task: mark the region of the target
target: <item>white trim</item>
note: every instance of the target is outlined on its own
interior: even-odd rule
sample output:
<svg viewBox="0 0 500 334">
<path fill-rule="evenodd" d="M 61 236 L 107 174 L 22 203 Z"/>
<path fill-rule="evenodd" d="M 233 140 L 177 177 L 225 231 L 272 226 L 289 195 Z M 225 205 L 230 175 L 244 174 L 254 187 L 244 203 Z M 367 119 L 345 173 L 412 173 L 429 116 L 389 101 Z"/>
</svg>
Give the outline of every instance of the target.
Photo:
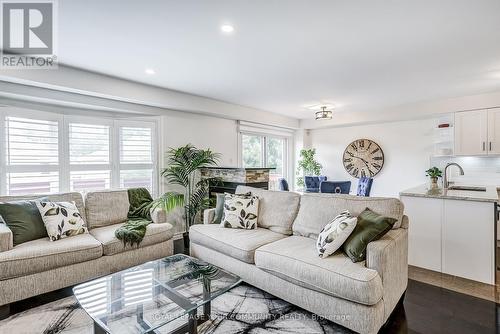
<svg viewBox="0 0 500 334">
<path fill-rule="evenodd" d="M 280 127 L 261 124 L 238 120 L 238 131 L 241 132 L 258 134 L 271 135 L 281 137 L 292 137 L 294 134 L 294 130 L 289 129 Z"/>
<path fill-rule="evenodd" d="M 58 131 L 59 135 L 58 136 L 59 151 L 60 151 L 58 159 L 59 165 L 59 186 L 61 192 L 62 188 L 63 190 L 70 189 L 70 174 L 71 170 L 70 165 L 70 159 L 69 136 L 69 125 L 71 122 L 69 118 L 63 116 L 63 121 L 59 122 Z"/>
<path fill-rule="evenodd" d="M 6 185 L 7 180 L 6 175 L 6 171 L 5 167 L 6 163 L 6 151 L 5 144 L 6 140 L 5 121 L 5 113 L 2 111 L 0 111 L 0 194 L 5 194 L 7 186 Z"/>
</svg>

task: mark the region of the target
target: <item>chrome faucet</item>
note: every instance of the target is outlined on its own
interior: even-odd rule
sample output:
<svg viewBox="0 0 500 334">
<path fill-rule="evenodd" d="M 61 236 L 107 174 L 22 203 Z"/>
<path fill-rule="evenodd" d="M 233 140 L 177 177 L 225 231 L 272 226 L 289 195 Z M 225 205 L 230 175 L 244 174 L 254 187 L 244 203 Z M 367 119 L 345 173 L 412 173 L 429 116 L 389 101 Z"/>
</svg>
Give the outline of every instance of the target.
<svg viewBox="0 0 500 334">
<path fill-rule="evenodd" d="M 459 168 L 460 174 L 460 175 L 464 175 L 464 171 L 462 167 L 459 164 L 455 163 L 449 163 L 445 166 L 444 171 L 444 175 L 443 186 L 446 190 L 452 182 L 448 181 L 448 177 L 447 172 L 448 167 L 452 166 L 456 166 Z"/>
</svg>

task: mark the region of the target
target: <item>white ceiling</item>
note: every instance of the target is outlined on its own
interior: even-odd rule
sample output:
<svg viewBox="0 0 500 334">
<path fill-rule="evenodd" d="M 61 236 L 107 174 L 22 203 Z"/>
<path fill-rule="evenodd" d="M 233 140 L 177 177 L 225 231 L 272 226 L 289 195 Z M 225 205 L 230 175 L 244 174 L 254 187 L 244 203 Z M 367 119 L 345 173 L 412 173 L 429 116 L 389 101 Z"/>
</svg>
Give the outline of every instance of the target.
<svg viewBox="0 0 500 334">
<path fill-rule="evenodd" d="M 338 112 L 354 112 L 376 110 L 414 102 L 500 90 L 500 0 L 415 0 L 411 1 L 389 0 L 342 1 L 328 0 L 226 0 L 167 0 L 148 1 L 130 0 L 59 0 L 59 61 L 65 64 L 128 79 L 253 107 L 299 118 L 313 118 L 313 113 L 304 107 L 324 102 L 336 104 Z M 219 26 L 230 22 L 236 29 L 232 35 L 221 34 Z M 145 68 L 154 68 L 156 75 L 145 75 Z"/>
</svg>

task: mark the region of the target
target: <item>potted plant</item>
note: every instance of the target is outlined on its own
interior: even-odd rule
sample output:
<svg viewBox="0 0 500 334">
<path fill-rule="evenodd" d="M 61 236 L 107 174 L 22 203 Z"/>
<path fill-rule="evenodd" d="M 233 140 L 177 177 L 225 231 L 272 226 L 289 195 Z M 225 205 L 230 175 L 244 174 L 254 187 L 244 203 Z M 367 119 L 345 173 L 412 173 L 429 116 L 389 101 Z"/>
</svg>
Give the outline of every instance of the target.
<svg viewBox="0 0 500 334">
<path fill-rule="evenodd" d="M 186 250 L 189 246 L 189 237 L 188 235 L 189 227 L 195 223 L 198 214 L 203 210 L 209 207 L 209 185 L 218 181 L 218 178 L 200 178 L 200 169 L 218 165 L 220 158 L 220 154 L 214 152 L 209 149 L 199 149 L 190 144 L 177 148 L 171 148 L 166 152 L 167 166 L 160 174 L 166 179 L 169 184 L 177 185 L 183 187 L 184 193 L 176 195 L 181 195 L 184 201 L 172 200 L 167 204 L 176 205 L 183 205 L 184 211 L 184 221 L 186 230 L 183 234 L 184 244 Z M 168 193 L 169 198 L 175 198 L 172 193 Z"/>
<path fill-rule="evenodd" d="M 429 176 L 431 180 L 431 187 L 433 188 L 437 188 L 438 186 L 437 181 L 438 183 L 438 178 L 442 177 L 442 171 L 438 168 L 434 166 L 435 167 L 429 168 L 431 169 L 426 170 L 426 176 Z"/>
<path fill-rule="evenodd" d="M 297 184 L 300 188 L 305 186 L 304 180 L 304 176 L 319 176 L 321 173 L 322 166 L 315 158 L 316 150 L 313 148 L 310 149 L 302 149 L 300 152 L 300 159 L 297 164 L 297 169 L 296 173 L 297 177 Z"/>
</svg>

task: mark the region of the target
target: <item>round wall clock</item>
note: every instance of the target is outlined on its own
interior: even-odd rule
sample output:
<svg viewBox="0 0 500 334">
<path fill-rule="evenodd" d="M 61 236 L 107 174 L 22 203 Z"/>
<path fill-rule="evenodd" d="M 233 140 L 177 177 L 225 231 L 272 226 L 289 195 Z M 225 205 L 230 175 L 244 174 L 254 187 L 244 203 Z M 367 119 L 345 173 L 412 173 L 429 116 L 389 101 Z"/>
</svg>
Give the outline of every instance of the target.
<svg viewBox="0 0 500 334">
<path fill-rule="evenodd" d="M 358 139 L 349 144 L 346 148 L 343 155 L 343 164 L 346 171 L 355 178 L 366 177 L 372 177 L 378 174 L 382 168 L 384 163 L 384 155 L 382 150 L 378 144 L 371 140 L 367 139 Z"/>
</svg>

